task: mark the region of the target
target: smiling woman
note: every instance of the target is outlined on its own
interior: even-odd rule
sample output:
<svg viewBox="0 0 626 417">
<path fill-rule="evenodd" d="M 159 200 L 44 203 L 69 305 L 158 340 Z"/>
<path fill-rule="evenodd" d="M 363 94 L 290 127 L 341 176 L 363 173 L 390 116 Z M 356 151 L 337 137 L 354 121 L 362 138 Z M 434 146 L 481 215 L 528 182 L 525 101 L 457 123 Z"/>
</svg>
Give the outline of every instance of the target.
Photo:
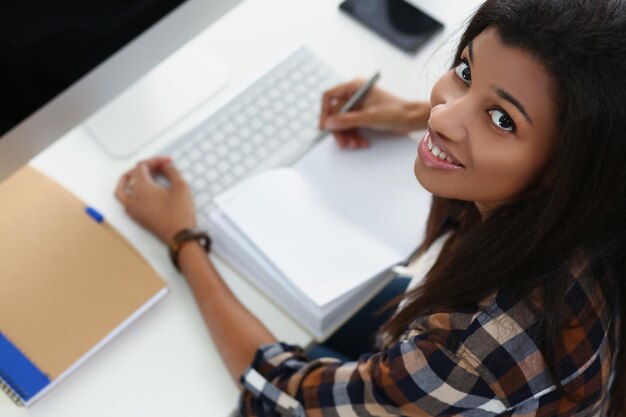
<svg viewBox="0 0 626 417">
<path fill-rule="evenodd" d="M 361 86 L 358 80 L 332 88 L 323 97 L 320 126 L 332 130 L 341 148 L 367 148 L 367 140 L 357 129 L 363 127 L 398 133 L 427 129 L 418 146 L 414 170 L 417 180 L 434 195 L 426 235 L 416 258 L 397 272 L 412 279 L 407 291 L 395 281 L 381 296 L 400 292 L 382 329 L 371 329 L 376 320 L 364 309 L 324 344 L 305 353 L 301 348 L 277 342 L 264 326 L 235 299 L 207 259 L 204 249 L 196 242 L 181 248 L 177 260 L 195 295 L 207 325 L 232 374 L 242 382 L 241 414 L 269 416 L 465 416 L 616 417 L 626 415 L 626 255 L 626 81 L 626 1 L 614 0 L 487 0 L 472 18 L 461 40 L 452 66 L 434 86 L 429 103 L 408 101 L 375 88 L 350 112 L 337 115 L 337 109 Z M 118 197 L 130 215 L 165 242 L 181 229 L 194 227 L 193 206 L 187 186 L 168 159 L 153 159 L 128 172 L 119 182 Z M 167 176 L 172 186 L 166 190 L 151 180 L 155 171 Z M 371 330 L 378 330 L 375 345 L 368 343 Z M 132 193 L 123 192 L 132 183 Z"/>
<path fill-rule="evenodd" d="M 578 415 L 625 416 L 626 353 L 622 346 L 626 329 L 626 257 L 622 254 L 626 243 L 626 173 L 620 161 L 626 158 L 626 78 L 624 62 L 626 55 L 626 3 L 609 0 L 594 1 L 487 0 L 472 19 L 458 47 L 452 70 L 444 75 L 432 90 L 429 130 L 419 152 L 424 154 L 424 142 L 438 144 L 465 165 L 461 171 L 434 170 L 427 155 L 416 160 L 415 173 L 420 182 L 435 194 L 423 248 L 432 247 L 443 236 L 450 236 L 440 257 L 421 286 L 404 296 L 410 302 L 384 327 L 391 338 L 400 337 L 417 316 L 480 306 L 479 311 L 491 310 L 494 306 L 483 303 L 494 293 L 497 300 L 524 299 L 536 319 L 529 321 L 511 312 L 524 310 L 516 303 L 490 311 L 489 316 L 499 317 L 506 344 L 502 346 L 517 364 L 508 366 L 501 355 L 490 351 L 491 361 L 498 358 L 503 362 L 487 371 L 517 407 L 510 409 L 513 415 L 525 412 L 544 416 Z M 546 378 L 553 385 L 538 393 L 531 382 Z M 480 351 L 489 351 L 489 337 L 480 338 Z M 526 329 L 520 334 L 505 325 L 514 316 L 513 327 Z M 468 343 L 456 335 L 445 343 Z M 543 367 L 547 374 L 535 373 Z M 540 356 L 529 347 L 534 344 Z"/>
<path fill-rule="evenodd" d="M 437 82 L 431 93 L 432 108 L 428 126 L 428 133 L 419 145 L 415 169 L 416 177 L 424 187 L 437 196 L 473 201 L 482 213 L 516 198 L 537 179 L 552 156 L 557 139 L 556 130 L 556 104 L 553 97 L 552 81 L 544 66 L 524 50 L 504 44 L 496 27 L 489 27 L 469 43 L 460 56 L 460 62 Z"/>
</svg>

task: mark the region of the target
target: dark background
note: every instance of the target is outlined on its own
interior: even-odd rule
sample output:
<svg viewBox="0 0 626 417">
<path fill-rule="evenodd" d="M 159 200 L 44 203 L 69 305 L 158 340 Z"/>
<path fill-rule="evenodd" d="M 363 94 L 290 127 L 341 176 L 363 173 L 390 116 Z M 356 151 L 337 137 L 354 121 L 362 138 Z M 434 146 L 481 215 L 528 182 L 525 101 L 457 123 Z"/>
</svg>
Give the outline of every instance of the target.
<svg viewBox="0 0 626 417">
<path fill-rule="evenodd" d="M 149 27 L 186 0 L 70 0 L 61 2 L 53 0 L 19 0 L 15 1 L 0 1 L 0 135 L 5 133 L 37 109 L 46 103 Z"/>
</svg>

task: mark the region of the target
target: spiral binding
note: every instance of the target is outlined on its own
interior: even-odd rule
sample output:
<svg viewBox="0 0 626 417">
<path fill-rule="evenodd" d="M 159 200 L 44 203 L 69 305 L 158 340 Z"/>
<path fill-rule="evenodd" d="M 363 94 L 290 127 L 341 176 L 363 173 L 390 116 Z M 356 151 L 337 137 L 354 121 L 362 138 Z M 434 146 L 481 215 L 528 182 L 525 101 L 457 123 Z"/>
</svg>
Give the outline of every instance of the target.
<svg viewBox="0 0 626 417">
<path fill-rule="evenodd" d="M 6 392 L 10 399 L 14 402 L 19 406 L 23 407 L 25 405 L 24 404 L 19 395 L 5 380 L 0 374 L 0 389 Z"/>
<path fill-rule="evenodd" d="M 2 342 L 2 351 L 7 354 L 9 358 L 16 356 L 12 359 L 16 359 L 24 365 L 27 365 L 30 370 L 26 375 L 29 375 L 27 379 L 15 378 L 7 369 L 3 367 L 3 361 L 0 359 L 0 389 L 6 392 L 9 397 L 13 401 L 19 406 L 26 406 L 33 395 L 35 394 L 51 381 L 49 377 L 41 372 L 39 368 L 0 330 L 0 342 Z"/>
</svg>

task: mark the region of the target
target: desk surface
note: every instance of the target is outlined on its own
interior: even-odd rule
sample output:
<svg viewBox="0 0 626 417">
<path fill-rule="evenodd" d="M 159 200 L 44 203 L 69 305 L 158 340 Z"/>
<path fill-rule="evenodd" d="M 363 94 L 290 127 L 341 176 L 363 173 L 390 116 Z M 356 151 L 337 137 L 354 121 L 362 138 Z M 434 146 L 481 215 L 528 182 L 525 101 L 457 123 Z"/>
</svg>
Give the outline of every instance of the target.
<svg viewBox="0 0 626 417">
<path fill-rule="evenodd" d="M 404 97 L 427 98 L 432 85 L 450 61 L 461 23 L 479 0 L 412 0 L 446 24 L 446 29 L 415 56 L 405 55 L 339 11 L 339 0 L 246 0 L 191 41 L 224 58 L 231 70 L 228 86 L 174 128 L 164 134 L 135 156 L 126 160 L 113 160 L 105 154 L 79 125 L 31 162 L 64 184 L 87 203 L 100 209 L 147 259 L 171 287 L 171 294 L 30 409 L 17 408 L 6 396 L 0 395 L 0 416 L 176 416 L 227 416 L 236 406 L 238 392 L 205 328 L 190 291 L 181 276 L 171 267 L 164 247 L 128 219 L 113 197 L 114 187 L 120 175 L 139 160 L 152 155 L 231 97 L 244 85 L 288 51 L 304 44 L 347 78 L 365 77 L 379 69 L 383 75 L 379 85 Z M 236 294 L 269 328 L 278 338 L 288 342 L 306 345 L 313 339 L 283 312 L 220 261 L 214 259 L 226 281 Z"/>
</svg>

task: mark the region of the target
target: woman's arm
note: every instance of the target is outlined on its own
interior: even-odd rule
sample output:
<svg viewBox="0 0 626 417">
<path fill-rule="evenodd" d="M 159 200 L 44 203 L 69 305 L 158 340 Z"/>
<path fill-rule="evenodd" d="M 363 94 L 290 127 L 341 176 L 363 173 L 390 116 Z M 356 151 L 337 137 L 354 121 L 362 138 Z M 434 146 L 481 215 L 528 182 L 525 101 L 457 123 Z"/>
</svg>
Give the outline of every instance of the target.
<svg viewBox="0 0 626 417">
<path fill-rule="evenodd" d="M 217 347 L 235 381 L 252 361 L 255 352 L 260 345 L 276 341 L 270 333 L 237 299 L 225 284 L 211 263 L 202 247 L 197 242 L 188 242 L 181 248 L 178 259 L 180 267 L 192 290 L 205 322 Z M 121 178 L 116 191 L 116 196 L 131 217 L 166 244 L 181 229 L 196 227 L 194 205 L 189 188 L 169 158 L 155 158 L 140 163 Z M 171 186 L 167 188 L 156 183 L 153 178 L 156 174 L 166 176 Z"/>
<path fill-rule="evenodd" d="M 252 362 L 255 352 L 261 344 L 273 343 L 277 341 L 263 324 L 242 305 L 225 284 L 211 263 L 202 247 L 197 242 L 191 242 L 183 246 L 179 254 L 179 264 L 192 290 L 206 325 L 210 332 L 213 339 L 233 378 L 237 381 L 243 372 Z"/>
</svg>

